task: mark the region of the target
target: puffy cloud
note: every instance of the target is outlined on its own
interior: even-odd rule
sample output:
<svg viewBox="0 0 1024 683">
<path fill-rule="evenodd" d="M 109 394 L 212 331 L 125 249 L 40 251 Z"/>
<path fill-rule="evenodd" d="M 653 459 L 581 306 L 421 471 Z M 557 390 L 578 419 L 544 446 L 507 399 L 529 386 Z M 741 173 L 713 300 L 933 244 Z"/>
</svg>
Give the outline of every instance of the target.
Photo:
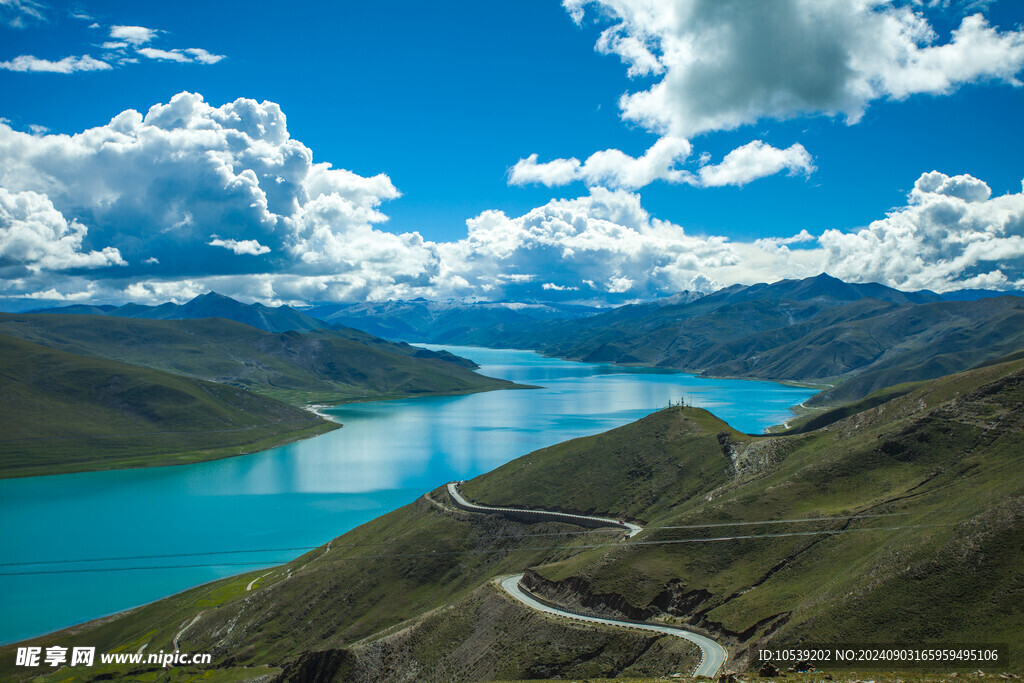
<svg viewBox="0 0 1024 683">
<path fill-rule="evenodd" d="M 846 233 L 828 229 L 817 239 L 824 251 L 824 269 L 838 277 L 855 281 L 875 281 L 903 289 L 930 289 L 941 291 L 961 287 L 1021 287 L 1024 283 L 1024 192 L 992 198 L 988 185 L 969 175 L 950 176 L 935 171 L 921 175 L 910 194 L 907 206 L 893 210 L 885 217 L 858 231 Z"/>
<path fill-rule="evenodd" d="M 436 246 L 414 233 L 395 235 L 373 227 L 387 220 L 378 205 L 400 195 L 386 174 L 367 178 L 313 159 L 313 151 L 288 135 L 286 118 L 276 103 L 242 99 L 214 108 L 196 94 L 182 93 L 142 114 L 133 110 L 122 112 L 107 124 L 72 135 L 28 135 L 0 123 L 0 186 L 11 192 L 32 192 L 44 197 L 75 225 L 91 226 L 79 236 L 84 250 L 110 247 L 130 264 L 116 269 L 98 267 L 90 281 L 111 280 L 109 287 L 122 288 L 124 277 L 140 277 L 179 281 L 265 274 L 288 291 L 320 292 L 324 298 L 366 297 L 427 287 L 438 266 Z M 35 287 L 38 283 L 8 281 L 7 291 Z M 65 294 L 84 284 L 79 276 L 62 284 Z"/>
<path fill-rule="evenodd" d="M 142 55 L 150 59 L 169 61 L 173 61 L 181 63 L 186 63 L 192 61 L 190 57 L 177 50 L 165 50 L 153 48 L 141 48 L 136 51 Z"/>
<path fill-rule="evenodd" d="M 126 264 L 116 248 L 107 247 L 99 251 L 82 251 L 82 244 L 88 229 L 76 220 L 69 223 L 44 195 L 32 191 L 11 192 L 0 186 L 0 277 L 7 279 L 23 277 L 45 271 L 58 271 Z"/>
<path fill-rule="evenodd" d="M 575 22 L 582 23 L 588 6 L 598 6 L 599 21 L 610 22 L 597 39 L 596 50 L 620 57 L 632 77 L 654 77 L 649 87 L 621 96 L 622 117 L 663 136 L 640 159 L 611 148 L 596 153 L 584 162 L 568 157 L 541 163 L 536 153 L 518 161 L 509 173 L 509 184 L 541 183 L 550 187 L 575 181 L 615 188 L 637 189 L 655 180 L 705 187 L 743 184 L 784 171 L 806 175 L 816 170 L 812 158 L 800 143 L 781 150 L 758 139 L 731 151 L 719 165 L 704 165 L 695 173 L 679 167 L 692 151 L 688 139 L 702 133 L 736 128 L 765 118 L 786 119 L 805 114 L 845 115 L 847 123 L 857 123 L 872 100 L 901 99 L 917 93 L 946 94 L 967 83 L 989 78 L 1019 85 L 1016 75 L 1024 66 L 1024 31 L 997 32 L 979 12 L 965 17 L 947 42 L 941 44 L 921 8 L 888 0 L 781 0 L 769 3 L 730 0 L 562 0 Z"/>
<path fill-rule="evenodd" d="M 650 296 L 686 289 L 709 289 L 720 285 L 808 277 L 824 271 L 848 281 L 881 283 L 906 290 L 929 289 L 940 292 L 967 287 L 1024 288 L 1024 192 L 993 197 L 987 183 L 968 175 L 947 175 L 934 170 L 919 177 L 905 204 L 865 228 L 849 231 L 831 229 L 816 237 L 805 229 L 792 236 L 762 238 L 750 243 L 729 241 L 722 237 L 692 237 L 679 227 L 648 217 L 635 194 L 593 188 L 589 197 L 555 201 L 515 219 L 498 212 L 487 212 L 469 222 L 469 237 L 458 244 L 468 256 L 457 271 L 475 290 L 536 295 L 535 282 L 548 292 L 574 288 L 601 295 L 606 301 Z M 513 288 L 497 279 L 488 280 L 488 273 L 531 274 L 530 282 Z"/>
<path fill-rule="evenodd" d="M 226 58 L 225 55 L 214 54 L 202 48 L 187 48 L 182 51 L 192 57 L 192 61 L 204 64 L 214 64 Z"/>
<path fill-rule="evenodd" d="M 689 157 L 692 147 L 686 139 L 667 136 L 661 138 L 640 157 L 632 157 L 616 149 L 608 149 L 594 153 L 582 164 L 577 158 L 558 159 L 539 164 L 537 153 L 515 163 L 509 174 L 509 183 L 515 185 L 540 183 L 550 187 L 581 181 L 590 186 L 598 185 L 611 188 L 638 189 L 658 180 L 675 184 L 683 183 L 700 187 L 718 187 L 728 185 L 740 185 L 787 170 L 791 174 L 811 174 L 815 169 L 812 158 L 802 145 L 795 144 L 786 149 L 779 149 L 757 139 L 728 153 L 720 164 L 711 166 L 703 165 L 697 173 L 678 167 Z M 710 156 L 701 155 L 700 161 L 706 163 Z"/>
<path fill-rule="evenodd" d="M 740 268 L 728 267 L 708 273 L 723 282 L 770 281 L 784 277 L 797 278 L 824 272 L 851 282 L 877 282 L 904 290 L 928 289 L 939 292 L 965 288 L 986 288 L 1003 289 L 1024 287 L 1024 192 L 992 197 L 988 184 L 969 175 L 950 176 L 933 170 L 919 177 L 904 206 L 892 209 L 886 216 L 863 228 L 849 231 L 830 229 L 815 237 L 805 230 L 789 238 L 761 238 L 750 244 L 738 243 L 733 245 L 741 264 Z"/>
<path fill-rule="evenodd" d="M 223 55 L 217 55 L 200 48 L 196 48 L 165 50 L 147 47 L 137 49 L 137 53 L 151 59 L 167 61 L 172 61 L 180 63 L 192 63 L 215 64 L 226 57 Z"/>
<path fill-rule="evenodd" d="M 548 162 L 538 163 L 539 155 L 535 153 L 518 161 L 510 170 L 508 180 L 510 185 L 523 185 L 535 183 L 542 184 L 548 187 L 565 185 L 580 179 L 581 162 L 577 158 L 558 159 Z"/>
<path fill-rule="evenodd" d="M 676 167 L 690 155 L 691 147 L 687 139 L 664 137 L 659 140 L 640 157 L 633 157 L 615 149 L 608 149 L 594 153 L 582 164 L 576 158 L 558 159 L 544 163 L 537 163 L 537 154 L 521 160 L 512 168 L 509 177 L 510 184 L 542 183 L 548 186 L 568 184 L 579 179 L 589 185 L 600 185 L 605 187 L 634 189 L 645 186 L 656 180 L 677 183 L 682 182 L 690 175 Z"/>
<path fill-rule="evenodd" d="M 90 71 L 109 70 L 113 68 L 110 64 L 87 55 L 79 56 L 69 56 L 56 61 L 38 58 L 31 55 L 22 55 L 10 60 L 0 62 L 0 69 L 22 72 L 45 72 L 67 74 L 84 71 Z"/>
<path fill-rule="evenodd" d="M 662 74 L 666 67 L 661 60 L 655 53 L 656 45 L 649 37 L 633 35 L 623 30 L 625 28 L 621 24 L 607 29 L 602 32 L 596 45 L 597 50 L 606 54 L 619 54 L 628 66 L 627 74 L 633 77 Z M 583 20 L 581 15 L 577 22 Z"/>
<path fill-rule="evenodd" d="M 237 240 L 231 239 L 225 240 L 213 235 L 211 240 L 207 244 L 211 246 L 223 247 L 230 250 L 237 255 L 245 254 L 252 255 L 258 255 L 265 254 L 270 252 L 270 248 L 261 244 L 256 240 Z M 159 260 L 154 257 L 144 260 L 144 263 L 159 263 Z"/>
<path fill-rule="evenodd" d="M 699 171 L 700 185 L 707 187 L 718 187 L 728 185 L 741 186 L 754 180 L 779 173 L 784 170 L 792 174 L 803 174 L 808 175 L 815 170 L 812 158 L 803 146 L 798 143 L 784 149 L 778 149 L 759 140 L 755 140 L 728 153 L 720 164 L 702 166 Z"/>
<path fill-rule="evenodd" d="M 157 30 L 139 26 L 115 25 L 111 27 L 109 35 L 114 40 L 121 41 L 135 45 L 140 45 L 148 43 L 154 39 L 158 32 Z"/>
<path fill-rule="evenodd" d="M 982 202 L 989 199 L 992 191 L 986 183 L 967 174 L 950 177 L 937 171 L 924 174 L 917 180 L 911 194 L 911 199 L 917 204 L 927 201 L 929 195 L 945 195 L 958 198 L 968 202 Z"/>
<path fill-rule="evenodd" d="M 624 118 L 664 134 L 686 137 L 709 131 L 732 129 L 765 118 L 785 119 L 807 113 L 843 114 L 850 123 L 858 121 L 872 100 L 901 99 L 917 93 L 948 94 L 963 84 L 991 78 L 1019 85 L 1016 75 L 1024 65 L 1024 31 L 997 32 L 980 13 L 965 17 L 946 43 L 937 44 L 937 35 L 919 8 L 886 0 L 781 0 L 769 3 L 727 0 L 563 0 L 563 4 L 577 22 L 582 21 L 587 5 L 597 5 L 613 23 L 598 39 L 597 50 L 620 57 L 632 75 L 660 75 L 650 87 L 623 95 L 620 104 Z"/>
<path fill-rule="evenodd" d="M 457 242 L 439 245 L 445 266 L 466 283 L 468 293 L 497 298 L 522 298 L 562 291 L 574 292 L 574 297 L 624 301 L 682 289 L 709 288 L 712 284 L 704 273 L 739 261 L 726 237 L 691 237 L 679 226 L 653 218 L 641 207 L 639 195 L 596 187 L 586 196 L 569 200 L 554 200 L 521 216 L 511 218 L 501 211 L 487 211 L 468 221 L 468 237 Z"/>
<path fill-rule="evenodd" d="M 214 108 L 196 94 L 180 93 L 165 104 L 155 105 L 144 115 L 132 110 L 124 111 L 107 124 L 72 136 L 58 135 L 31 136 L 0 125 L 0 185 L 14 191 L 44 192 L 60 211 L 92 227 L 88 241 L 117 248 L 137 270 L 145 259 L 154 257 L 160 262 L 145 269 L 171 275 L 252 272 L 273 262 L 277 268 L 297 267 L 310 274 L 363 262 L 367 254 L 348 250 L 355 235 L 382 259 L 397 248 L 387 245 L 398 237 L 371 228 L 387 218 L 376 207 L 399 194 L 386 175 L 367 178 L 314 161 L 312 151 L 288 135 L 286 119 L 277 104 L 243 99 Z M 257 261 L 223 259 L 223 247 L 240 254 L 261 256 Z M 401 238 L 410 247 L 422 238 L 415 236 Z"/>
</svg>

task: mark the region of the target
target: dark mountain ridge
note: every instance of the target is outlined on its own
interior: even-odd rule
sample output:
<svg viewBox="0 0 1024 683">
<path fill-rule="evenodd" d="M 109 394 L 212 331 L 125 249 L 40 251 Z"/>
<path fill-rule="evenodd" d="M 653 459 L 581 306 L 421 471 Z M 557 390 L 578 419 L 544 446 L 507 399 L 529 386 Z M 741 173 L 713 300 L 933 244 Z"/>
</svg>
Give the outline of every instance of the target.
<svg viewBox="0 0 1024 683">
<path fill-rule="evenodd" d="M 28 312 L 43 314 L 77 314 L 102 315 L 126 318 L 165 320 L 216 318 L 229 319 L 269 332 L 306 331 L 328 328 L 329 324 L 300 312 L 289 306 L 269 307 L 259 303 L 245 304 L 215 292 L 208 292 L 180 305 L 170 302 L 154 306 L 130 303 L 119 306 L 74 305 L 55 308 L 36 309 Z"/>
<path fill-rule="evenodd" d="M 689 302 L 650 308 L 635 305 L 577 320 L 546 321 L 474 331 L 468 340 L 482 345 L 537 349 L 545 354 L 583 361 L 653 365 L 716 376 L 796 381 L 836 387 L 816 396 L 811 403 L 839 403 L 855 400 L 878 388 L 906 381 L 928 379 L 964 369 L 1024 346 L 1024 298 L 1009 295 L 965 301 L 947 300 L 931 292 L 904 292 L 877 284 L 849 284 L 824 274 L 811 278 L 745 286 L 733 286 Z"/>
</svg>

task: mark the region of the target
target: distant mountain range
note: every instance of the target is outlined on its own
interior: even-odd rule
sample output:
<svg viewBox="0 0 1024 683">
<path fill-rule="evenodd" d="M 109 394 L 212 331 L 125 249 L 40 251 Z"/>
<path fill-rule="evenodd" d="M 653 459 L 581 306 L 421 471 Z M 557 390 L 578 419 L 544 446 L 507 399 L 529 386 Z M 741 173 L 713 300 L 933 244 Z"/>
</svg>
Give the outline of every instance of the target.
<svg viewBox="0 0 1024 683">
<path fill-rule="evenodd" d="M 166 303 L 155 306 L 150 306 L 131 303 L 120 306 L 104 305 L 100 306 L 86 305 L 73 305 L 54 308 L 45 308 L 26 311 L 30 313 L 55 314 L 79 314 L 100 315 L 127 318 L 162 320 L 195 319 L 217 317 L 235 321 L 263 330 L 272 332 L 305 331 L 327 328 L 329 324 L 300 312 L 288 306 L 269 307 L 259 303 L 248 305 L 214 292 L 198 296 L 184 304 Z"/>
<path fill-rule="evenodd" d="M 475 331 L 499 325 L 516 325 L 543 320 L 570 319 L 590 316 L 608 310 L 587 306 L 551 303 L 430 301 L 423 299 L 393 301 L 319 305 L 305 310 L 306 314 L 330 323 L 348 326 L 388 339 L 415 342 L 444 343 L 461 343 Z"/>
<path fill-rule="evenodd" d="M 128 318 L 170 320 L 216 317 L 237 321 L 269 332 L 306 331 L 344 326 L 394 341 L 463 344 L 473 344 L 488 340 L 496 334 L 491 329 L 515 329 L 519 324 L 541 321 L 572 320 L 613 312 L 606 320 L 634 318 L 656 309 L 690 304 L 705 297 L 716 305 L 722 301 L 758 300 L 762 295 L 799 300 L 816 297 L 841 301 L 852 301 L 867 297 L 895 303 L 921 303 L 943 301 L 971 301 L 1008 295 L 1024 296 L 1021 291 L 960 290 L 939 294 L 930 291 L 904 292 L 877 284 L 850 284 L 835 280 L 830 292 L 825 292 L 819 277 L 748 286 L 736 285 L 708 294 L 685 291 L 647 302 L 610 309 L 584 305 L 546 302 L 492 302 L 434 301 L 422 299 L 345 303 L 323 303 L 297 309 L 290 306 L 269 307 L 259 303 L 245 304 L 216 292 L 200 295 L 184 304 L 166 303 L 153 306 L 130 303 L 121 306 L 77 304 L 65 306 L 26 309 L 25 305 L 12 306 L 11 310 L 35 314 L 87 314 Z"/>
<path fill-rule="evenodd" d="M 450 343 L 471 331 L 500 324 L 510 324 L 552 319 L 568 319 L 596 314 L 608 309 L 566 304 L 505 302 L 436 302 L 423 299 L 376 302 L 316 304 L 301 311 L 289 306 L 269 307 L 259 303 L 244 304 L 214 291 L 196 297 L 184 304 L 167 303 L 151 306 L 130 303 L 121 306 L 105 305 L 75 305 L 35 309 L 24 312 L 34 314 L 57 314 L 98 315 L 127 318 L 164 320 L 195 319 L 217 317 L 235 321 L 270 332 L 305 331 L 343 327 L 354 328 L 388 340 L 442 343 Z"/>
<path fill-rule="evenodd" d="M 902 382 L 930 379 L 1024 348 L 1024 297 L 985 290 L 964 290 L 942 294 L 927 291 L 905 292 L 875 283 L 848 283 L 824 274 L 816 277 L 747 286 L 735 285 L 707 295 L 687 291 L 649 302 L 605 309 L 574 305 L 531 302 L 476 302 L 416 300 L 316 305 L 302 311 L 286 306 L 247 305 L 211 291 L 182 305 L 72 306 L 38 311 L 47 314 L 89 314 L 124 318 L 170 320 L 220 317 L 271 332 L 333 330 L 350 339 L 357 329 L 368 335 L 358 342 L 376 344 L 371 335 L 393 340 L 530 349 L 573 360 L 651 365 L 719 376 L 800 381 L 828 388 L 811 402 L 833 404 L 857 400 L 875 390 Z"/>
<path fill-rule="evenodd" d="M 876 284 L 849 284 L 824 274 L 812 278 L 730 287 L 700 298 L 675 304 L 624 306 L 602 314 L 574 320 L 554 320 L 474 330 L 458 339 L 461 343 L 536 349 L 548 355 L 583 361 L 641 364 L 697 372 L 707 375 L 796 381 L 836 386 L 815 397 L 811 402 L 835 404 L 859 399 L 872 391 L 902 382 L 929 379 L 965 369 L 1024 347 L 1024 298 L 1007 295 L 970 301 L 948 301 L 933 292 L 904 292 Z"/>
</svg>

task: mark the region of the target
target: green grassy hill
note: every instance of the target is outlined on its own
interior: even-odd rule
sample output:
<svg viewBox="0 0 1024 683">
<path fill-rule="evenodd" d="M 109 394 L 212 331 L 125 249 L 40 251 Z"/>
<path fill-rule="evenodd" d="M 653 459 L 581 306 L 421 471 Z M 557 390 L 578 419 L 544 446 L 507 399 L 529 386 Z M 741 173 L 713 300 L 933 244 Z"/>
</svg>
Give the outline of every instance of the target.
<svg viewBox="0 0 1024 683">
<path fill-rule="evenodd" d="M 253 452 L 334 429 L 338 425 L 281 402 L 229 386 L 177 376 L 160 371 L 107 360 L 66 353 L 0 334 L 0 477 L 21 476 L 88 470 L 187 463 Z"/>
<path fill-rule="evenodd" d="M 1024 615 L 1017 608 L 1024 585 L 1024 476 L 1019 472 L 1024 425 L 1024 362 L 1014 361 L 937 380 L 903 396 L 798 437 L 754 439 L 732 451 L 735 461 L 755 463 L 703 498 L 693 498 L 649 520 L 653 528 L 640 539 L 656 543 L 579 556 L 537 568 L 533 580 L 541 591 L 599 609 L 609 604 L 603 596 L 620 596 L 616 611 L 645 616 L 660 614 L 717 633 L 731 641 L 739 662 L 759 642 L 779 644 L 846 642 L 916 643 L 921 641 L 1010 643 L 1017 669 L 1023 664 Z M 822 518 L 826 521 L 739 525 L 738 521 Z M 698 538 L 765 534 L 769 537 L 697 543 Z"/>
<path fill-rule="evenodd" d="M 842 642 L 1007 642 L 1011 657 L 1001 670 L 1024 671 L 1024 614 L 1018 609 L 1024 585 L 1024 471 L 1020 466 L 1024 413 L 1024 361 L 1017 359 L 942 378 L 803 434 L 755 437 L 739 434 L 704 410 L 672 407 L 615 430 L 536 451 L 463 485 L 465 494 L 478 502 L 586 511 L 641 520 L 646 531 L 624 543 L 614 533 L 549 523 L 528 524 L 452 510 L 442 489 L 353 531 L 260 579 L 251 593 L 244 587 L 262 571 L 210 584 L 122 615 L 37 640 L 129 651 L 166 649 L 183 627 L 182 650 L 213 652 L 217 668 L 212 677 L 278 676 L 278 680 L 463 680 L 660 675 L 689 671 L 695 653 L 678 641 L 540 616 L 504 597 L 492 579 L 526 569 L 532 589 L 557 602 L 603 615 L 663 620 L 701 630 L 730 647 L 730 670 L 743 669 L 755 645 Z M 0 649 L 3 675 L 13 676 L 11 647 Z M 182 669 L 172 674 L 181 679 L 203 671 Z"/>
<path fill-rule="evenodd" d="M 239 387 L 297 405 L 381 399 L 415 395 L 470 392 L 518 386 L 510 382 L 484 377 L 473 372 L 464 359 L 385 341 L 354 330 L 269 333 L 241 323 L 215 318 L 191 320 L 139 320 L 94 315 L 22 314 L 0 314 L 0 332 L 67 352 L 103 358 Z"/>
</svg>

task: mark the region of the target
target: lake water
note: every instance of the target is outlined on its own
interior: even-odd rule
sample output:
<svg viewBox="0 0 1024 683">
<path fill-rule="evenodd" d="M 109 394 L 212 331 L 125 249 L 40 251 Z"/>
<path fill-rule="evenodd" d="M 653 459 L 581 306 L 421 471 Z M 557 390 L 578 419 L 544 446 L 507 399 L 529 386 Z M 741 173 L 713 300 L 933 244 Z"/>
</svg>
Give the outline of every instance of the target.
<svg viewBox="0 0 1024 683">
<path fill-rule="evenodd" d="M 19 640 L 141 604 L 208 581 L 284 562 L 371 519 L 403 505 L 445 482 L 473 477 L 538 448 L 625 424 L 679 399 L 710 410 L 743 432 L 759 432 L 792 416 L 789 407 L 808 399 L 814 391 L 767 382 L 704 379 L 682 374 L 563 361 L 523 351 L 433 346 L 476 360 L 484 374 L 544 388 L 342 405 L 327 411 L 345 426 L 333 433 L 252 455 L 193 465 L 0 480 L 0 611 L 0 642 Z"/>
</svg>

